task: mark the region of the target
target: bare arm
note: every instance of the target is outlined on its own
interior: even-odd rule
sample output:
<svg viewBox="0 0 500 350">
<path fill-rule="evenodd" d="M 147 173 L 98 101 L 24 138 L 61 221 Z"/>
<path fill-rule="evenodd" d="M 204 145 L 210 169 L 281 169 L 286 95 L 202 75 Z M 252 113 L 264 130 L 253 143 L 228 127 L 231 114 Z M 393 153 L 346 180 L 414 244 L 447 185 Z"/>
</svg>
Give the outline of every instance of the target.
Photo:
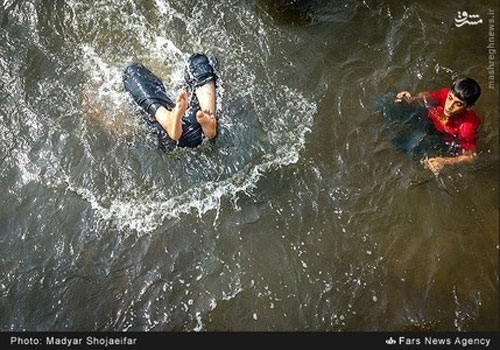
<svg viewBox="0 0 500 350">
<path fill-rule="evenodd" d="M 466 162 L 471 163 L 475 160 L 476 155 L 474 151 L 465 151 L 460 155 L 453 157 L 435 157 L 427 159 L 423 161 L 424 167 L 432 171 L 436 175 L 438 175 L 444 166 L 449 165 L 462 163 Z"/>
<path fill-rule="evenodd" d="M 413 102 L 417 100 L 421 100 L 425 101 L 429 96 L 429 92 L 425 91 L 421 92 L 414 96 L 412 96 L 410 92 L 406 91 L 402 91 L 396 94 L 396 102 L 401 102 L 404 100 L 409 103 Z"/>
</svg>

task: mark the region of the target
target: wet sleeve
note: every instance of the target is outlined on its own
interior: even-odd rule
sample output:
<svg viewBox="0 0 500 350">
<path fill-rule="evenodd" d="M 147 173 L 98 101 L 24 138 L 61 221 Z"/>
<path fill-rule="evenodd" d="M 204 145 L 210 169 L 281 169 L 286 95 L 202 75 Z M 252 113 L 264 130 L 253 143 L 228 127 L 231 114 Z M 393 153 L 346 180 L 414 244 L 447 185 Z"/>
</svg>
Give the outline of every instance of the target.
<svg viewBox="0 0 500 350">
<path fill-rule="evenodd" d="M 476 145 L 478 125 L 474 123 L 470 122 L 464 122 L 460 127 L 460 133 L 458 139 L 462 151 L 476 151 Z"/>
<path fill-rule="evenodd" d="M 430 91 L 429 94 L 430 98 L 432 101 L 432 105 L 437 106 L 444 106 L 445 100 L 448 94 L 449 90 L 450 89 L 445 88 L 440 90 L 434 91 Z"/>
</svg>

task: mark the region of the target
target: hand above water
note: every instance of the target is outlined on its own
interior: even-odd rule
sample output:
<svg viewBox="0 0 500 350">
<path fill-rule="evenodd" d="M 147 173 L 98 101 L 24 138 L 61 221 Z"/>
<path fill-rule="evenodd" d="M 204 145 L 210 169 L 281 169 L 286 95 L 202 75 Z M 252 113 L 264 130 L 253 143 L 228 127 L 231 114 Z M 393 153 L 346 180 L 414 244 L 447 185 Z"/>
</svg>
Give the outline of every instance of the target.
<svg viewBox="0 0 500 350">
<path fill-rule="evenodd" d="M 424 166 L 427 170 L 428 169 L 433 172 L 433 174 L 437 176 L 445 165 L 447 164 L 446 159 L 447 158 L 439 157 L 434 157 L 432 158 L 427 158 L 422 160 L 421 162 Z"/>
<path fill-rule="evenodd" d="M 410 92 L 406 91 L 402 91 L 398 93 L 397 92 L 395 102 L 401 102 L 404 100 L 407 102 L 412 102 L 414 98 L 412 97 Z"/>
<path fill-rule="evenodd" d="M 421 160 L 421 164 L 423 164 L 425 168 L 430 170 L 437 176 L 445 165 L 449 165 L 461 163 L 472 163 L 476 156 L 475 150 L 466 150 L 461 154 L 456 156 L 446 157 L 438 157 L 428 158 Z"/>
</svg>

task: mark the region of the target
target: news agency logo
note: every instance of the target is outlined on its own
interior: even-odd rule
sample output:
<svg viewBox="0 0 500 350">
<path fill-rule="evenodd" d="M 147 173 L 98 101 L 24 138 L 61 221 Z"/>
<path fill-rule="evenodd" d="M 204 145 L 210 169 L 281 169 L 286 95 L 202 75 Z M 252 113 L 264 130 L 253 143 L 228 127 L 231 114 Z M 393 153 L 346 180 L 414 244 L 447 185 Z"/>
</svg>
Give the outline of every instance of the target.
<svg viewBox="0 0 500 350">
<path fill-rule="evenodd" d="M 386 344 L 391 345 L 393 345 L 397 343 L 395 339 L 391 337 L 385 340 Z"/>
<path fill-rule="evenodd" d="M 470 14 L 465 11 L 458 11 L 457 17 L 455 17 L 455 26 L 457 27 L 461 27 L 466 24 L 469 25 L 475 25 L 482 24 L 483 22 L 479 15 L 475 14 Z"/>
</svg>

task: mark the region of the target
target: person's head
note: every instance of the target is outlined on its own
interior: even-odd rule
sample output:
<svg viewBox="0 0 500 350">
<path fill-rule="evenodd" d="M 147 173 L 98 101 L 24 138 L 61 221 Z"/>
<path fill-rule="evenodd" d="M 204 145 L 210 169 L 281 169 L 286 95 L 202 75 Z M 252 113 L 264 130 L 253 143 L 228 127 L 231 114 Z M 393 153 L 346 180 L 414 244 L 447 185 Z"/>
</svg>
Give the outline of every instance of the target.
<svg viewBox="0 0 500 350">
<path fill-rule="evenodd" d="M 478 83 L 474 79 L 470 78 L 463 78 L 454 82 L 447 96 L 444 108 L 444 114 L 448 117 L 459 115 L 465 110 L 471 108 L 477 100 L 481 93 L 481 89 Z"/>
</svg>

